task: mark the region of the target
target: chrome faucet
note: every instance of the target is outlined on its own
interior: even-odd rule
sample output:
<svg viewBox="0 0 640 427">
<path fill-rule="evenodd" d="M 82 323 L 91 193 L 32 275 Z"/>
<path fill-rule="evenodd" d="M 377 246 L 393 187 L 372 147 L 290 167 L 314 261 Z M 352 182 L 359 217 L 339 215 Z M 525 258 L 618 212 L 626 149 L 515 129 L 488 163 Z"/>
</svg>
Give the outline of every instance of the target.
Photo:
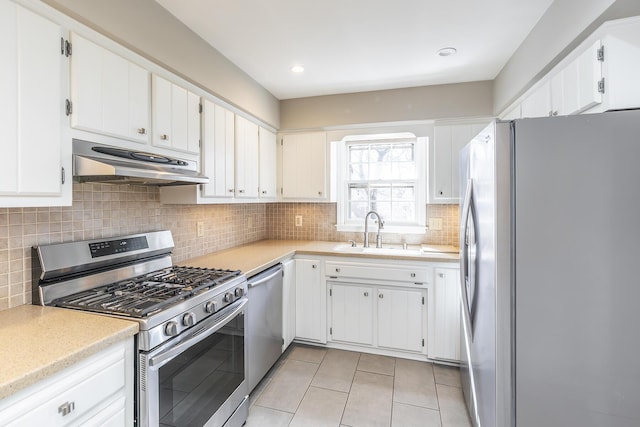
<svg viewBox="0 0 640 427">
<path fill-rule="evenodd" d="M 376 239 L 376 248 L 382 248 L 382 239 L 380 234 L 380 230 L 384 228 L 384 222 L 379 214 L 375 211 L 370 211 L 366 214 L 365 219 L 364 242 L 363 247 L 368 248 L 369 246 L 368 224 L 368 220 L 370 215 L 376 215 L 378 222 L 378 227 Z"/>
</svg>

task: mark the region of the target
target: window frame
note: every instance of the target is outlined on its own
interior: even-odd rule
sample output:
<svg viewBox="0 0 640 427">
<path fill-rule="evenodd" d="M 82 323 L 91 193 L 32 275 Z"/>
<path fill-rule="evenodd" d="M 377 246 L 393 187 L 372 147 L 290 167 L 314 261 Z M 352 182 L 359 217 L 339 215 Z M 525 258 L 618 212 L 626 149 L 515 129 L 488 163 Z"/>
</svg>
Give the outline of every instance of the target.
<svg viewBox="0 0 640 427">
<path fill-rule="evenodd" d="M 414 143 L 414 154 L 417 177 L 413 180 L 404 181 L 415 181 L 415 209 L 416 221 L 409 223 L 394 223 L 383 217 L 385 225 L 381 233 L 422 234 L 426 232 L 426 200 L 428 169 L 427 155 L 428 143 L 428 137 L 417 137 L 414 133 L 402 133 L 361 135 L 354 135 L 348 136 L 339 141 L 339 149 L 337 150 L 336 187 L 337 221 L 336 227 L 338 232 L 364 232 L 364 220 L 348 220 L 349 184 L 354 182 L 348 179 L 349 157 L 349 147 L 355 144 L 390 143 Z M 372 217 L 369 223 L 370 230 L 377 230 L 376 219 Z M 383 180 L 382 182 L 392 182 L 395 180 Z M 370 184 L 377 181 L 366 181 Z"/>
</svg>

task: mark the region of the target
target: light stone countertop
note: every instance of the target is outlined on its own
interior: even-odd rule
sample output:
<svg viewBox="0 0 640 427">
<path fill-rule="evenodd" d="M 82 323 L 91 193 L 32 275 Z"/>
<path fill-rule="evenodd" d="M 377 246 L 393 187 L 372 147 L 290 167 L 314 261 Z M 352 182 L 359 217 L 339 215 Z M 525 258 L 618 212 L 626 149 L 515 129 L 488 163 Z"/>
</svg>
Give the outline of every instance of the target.
<svg viewBox="0 0 640 427">
<path fill-rule="evenodd" d="M 121 340 L 135 335 L 138 331 L 138 323 L 106 316 L 86 313 L 68 309 L 27 305 L 23 305 L 0 312 L 0 361 L 2 365 L 0 371 L 0 399 L 13 394 L 98 352 Z"/>
<path fill-rule="evenodd" d="M 241 270 L 248 278 L 279 262 L 291 258 L 294 254 L 303 255 L 334 256 L 357 258 L 390 259 L 435 262 L 447 262 L 456 263 L 460 259 L 455 247 L 434 245 L 423 245 L 422 249 L 430 252 L 425 253 L 405 255 L 400 248 L 393 251 L 384 251 L 380 254 L 372 253 L 356 253 L 335 250 L 336 246 L 348 246 L 348 243 L 340 242 L 283 240 L 264 240 L 216 252 L 184 261 L 178 264 L 198 267 L 217 268 Z M 388 253 L 397 251 L 397 255 Z"/>
</svg>

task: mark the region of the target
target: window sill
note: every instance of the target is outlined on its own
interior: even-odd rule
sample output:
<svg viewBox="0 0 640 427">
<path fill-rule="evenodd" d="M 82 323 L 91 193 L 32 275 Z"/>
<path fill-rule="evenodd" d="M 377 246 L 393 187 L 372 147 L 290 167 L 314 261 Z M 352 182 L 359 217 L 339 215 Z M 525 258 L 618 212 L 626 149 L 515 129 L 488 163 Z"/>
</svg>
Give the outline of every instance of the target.
<svg viewBox="0 0 640 427">
<path fill-rule="evenodd" d="M 380 230 L 381 234 L 425 234 L 427 230 L 426 226 L 386 226 Z M 364 232 L 364 225 L 342 224 L 336 224 L 336 228 L 338 232 Z M 377 232 L 377 224 L 370 224 L 369 228 L 369 232 Z"/>
</svg>

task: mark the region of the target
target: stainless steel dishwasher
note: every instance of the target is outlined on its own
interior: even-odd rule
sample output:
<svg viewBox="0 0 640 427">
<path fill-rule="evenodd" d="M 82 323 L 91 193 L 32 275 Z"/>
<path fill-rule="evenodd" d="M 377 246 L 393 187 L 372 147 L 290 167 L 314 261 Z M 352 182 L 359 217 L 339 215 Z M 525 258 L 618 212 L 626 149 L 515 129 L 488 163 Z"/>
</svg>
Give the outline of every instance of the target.
<svg viewBox="0 0 640 427">
<path fill-rule="evenodd" d="M 281 264 L 276 265 L 248 279 L 248 301 L 247 320 L 248 324 L 246 334 L 248 338 L 247 344 L 248 358 L 247 365 L 249 392 L 255 387 L 282 354 L 283 339 L 282 328 L 283 277 Z"/>
</svg>

